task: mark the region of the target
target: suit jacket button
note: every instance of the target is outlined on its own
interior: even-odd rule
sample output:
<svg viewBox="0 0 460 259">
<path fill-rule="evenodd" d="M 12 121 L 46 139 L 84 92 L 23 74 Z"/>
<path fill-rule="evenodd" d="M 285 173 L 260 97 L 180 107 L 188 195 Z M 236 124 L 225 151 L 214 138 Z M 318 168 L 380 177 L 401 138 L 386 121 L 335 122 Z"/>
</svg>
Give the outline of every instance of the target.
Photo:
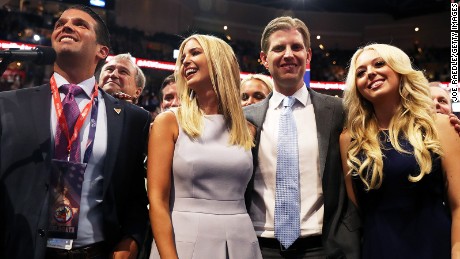
<svg viewBox="0 0 460 259">
<path fill-rule="evenodd" d="M 46 233 L 44 229 L 38 229 L 38 233 L 40 237 L 45 237 Z"/>
</svg>

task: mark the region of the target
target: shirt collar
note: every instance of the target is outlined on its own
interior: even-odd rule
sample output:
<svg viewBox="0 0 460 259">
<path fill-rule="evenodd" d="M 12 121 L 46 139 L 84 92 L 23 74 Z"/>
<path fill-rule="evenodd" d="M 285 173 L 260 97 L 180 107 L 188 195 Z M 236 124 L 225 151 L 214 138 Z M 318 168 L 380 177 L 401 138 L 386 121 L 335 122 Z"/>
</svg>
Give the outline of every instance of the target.
<svg viewBox="0 0 460 259">
<path fill-rule="evenodd" d="M 295 103 L 299 103 L 306 107 L 310 102 L 308 89 L 304 83 L 303 86 L 292 95 L 292 96 L 296 98 L 297 102 Z M 273 90 L 273 94 L 271 98 L 270 99 L 270 106 L 276 109 L 282 106 L 282 102 L 283 100 L 286 96 L 278 92 L 274 89 Z"/>
<path fill-rule="evenodd" d="M 87 96 L 90 97 L 92 94 L 96 80 L 94 76 L 91 77 L 77 84 L 79 86 L 83 89 Z M 59 89 L 62 85 L 66 84 L 70 84 L 69 83 L 66 79 L 56 72 L 54 72 L 54 76 L 56 83 Z"/>
</svg>

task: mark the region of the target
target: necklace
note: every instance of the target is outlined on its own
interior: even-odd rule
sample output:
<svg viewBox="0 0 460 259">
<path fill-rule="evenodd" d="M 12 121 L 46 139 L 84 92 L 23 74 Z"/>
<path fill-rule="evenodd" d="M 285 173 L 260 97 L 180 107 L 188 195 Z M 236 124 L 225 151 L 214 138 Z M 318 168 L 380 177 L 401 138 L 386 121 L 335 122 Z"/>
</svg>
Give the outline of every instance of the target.
<svg viewBox="0 0 460 259">
<path fill-rule="evenodd" d="M 381 130 L 379 131 L 383 133 L 383 139 L 380 140 L 382 141 L 386 141 L 384 142 L 390 143 L 391 141 L 389 134 L 386 132 L 389 130 Z"/>
</svg>

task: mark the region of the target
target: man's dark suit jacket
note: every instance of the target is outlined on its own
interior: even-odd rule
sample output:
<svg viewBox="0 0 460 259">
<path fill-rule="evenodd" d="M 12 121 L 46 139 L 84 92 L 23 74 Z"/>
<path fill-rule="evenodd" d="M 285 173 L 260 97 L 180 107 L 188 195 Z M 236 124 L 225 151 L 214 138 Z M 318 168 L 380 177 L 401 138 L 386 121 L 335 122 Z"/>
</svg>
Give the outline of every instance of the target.
<svg viewBox="0 0 460 259">
<path fill-rule="evenodd" d="M 50 163 L 52 156 L 51 123 L 50 118 L 52 93 L 48 84 L 42 86 L 0 93 L 0 258 L 28 258 L 43 259 L 46 251 L 49 197 Z M 116 99 L 102 91 L 102 97 L 105 101 L 107 118 L 107 148 L 103 171 L 103 207 L 104 235 L 107 243 L 112 249 L 125 235 L 133 238 L 141 245 L 148 218 L 147 206 L 147 198 L 145 190 L 143 161 L 151 117 L 147 111 L 128 103 Z"/>
<path fill-rule="evenodd" d="M 344 114 L 341 99 L 334 97 L 318 93 L 310 89 L 308 89 L 314 109 L 319 147 L 320 167 L 320 175 L 322 178 L 322 184 L 324 199 L 324 215 L 322 235 L 323 244 L 327 254 L 328 258 L 359 258 L 360 245 L 359 238 L 360 221 L 355 208 L 352 203 L 348 200 L 344 183 L 341 161 L 339 143 L 339 137 L 343 128 Z M 244 111 L 247 120 L 255 125 L 257 129 L 253 151 L 254 165 L 254 173 L 258 163 L 258 153 L 261 129 L 263 124 L 272 94 L 270 94 L 266 99 L 256 104 L 245 107 Z M 246 195 L 246 202 L 249 210 L 251 195 L 253 188 L 254 181 L 251 179 Z"/>
</svg>

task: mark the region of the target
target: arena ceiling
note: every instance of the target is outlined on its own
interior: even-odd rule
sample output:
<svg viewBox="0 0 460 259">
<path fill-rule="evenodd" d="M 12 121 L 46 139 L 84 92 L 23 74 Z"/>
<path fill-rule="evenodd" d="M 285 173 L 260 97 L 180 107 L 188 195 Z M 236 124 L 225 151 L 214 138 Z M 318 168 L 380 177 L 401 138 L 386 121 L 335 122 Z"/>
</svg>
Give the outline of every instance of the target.
<svg viewBox="0 0 460 259">
<path fill-rule="evenodd" d="M 390 15 L 397 19 L 436 13 L 445 11 L 449 9 L 450 0 L 380 0 L 376 1 L 372 0 L 232 0 L 232 1 L 286 10 L 300 10 L 318 12 L 334 12 L 357 13 L 385 13 Z"/>
</svg>

